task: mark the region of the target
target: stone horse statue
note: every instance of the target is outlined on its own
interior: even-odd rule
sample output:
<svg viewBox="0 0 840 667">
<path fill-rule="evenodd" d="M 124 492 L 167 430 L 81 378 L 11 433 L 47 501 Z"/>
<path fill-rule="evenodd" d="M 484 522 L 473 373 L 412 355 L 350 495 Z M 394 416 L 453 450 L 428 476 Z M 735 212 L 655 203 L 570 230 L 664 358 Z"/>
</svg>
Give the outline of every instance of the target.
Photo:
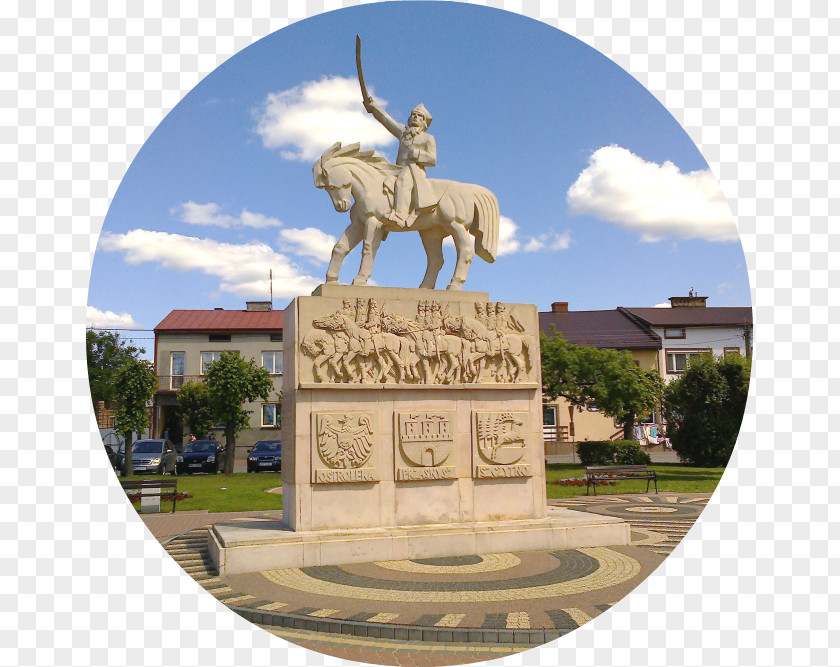
<svg viewBox="0 0 840 667">
<path fill-rule="evenodd" d="M 372 271 L 374 259 L 380 243 L 391 231 L 418 231 L 427 255 L 427 270 L 419 288 L 434 289 L 438 274 L 443 265 L 442 242 L 447 237 L 452 235 L 457 251 L 457 263 L 448 289 L 461 290 L 474 254 L 492 264 L 497 251 L 499 234 L 499 207 L 495 195 L 483 186 L 429 178 L 435 204 L 417 210 L 417 215 L 405 228 L 384 218 L 392 209 L 394 183 L 400 168 L 375 155 L 372 150 L 361 151 L 358 143 L 346 146 L 336 143 L 317 160 L 313 168 L 314 183 L 317 188 L 327 190 L 337 212 L 350 212 L 350 223 L 333 249 L 326 277 L 326 283 L 337 282 L 343 260 L 354 247 L 363 242 L 361 268 L 351 284 L 366 285 Z"/>
</svg>

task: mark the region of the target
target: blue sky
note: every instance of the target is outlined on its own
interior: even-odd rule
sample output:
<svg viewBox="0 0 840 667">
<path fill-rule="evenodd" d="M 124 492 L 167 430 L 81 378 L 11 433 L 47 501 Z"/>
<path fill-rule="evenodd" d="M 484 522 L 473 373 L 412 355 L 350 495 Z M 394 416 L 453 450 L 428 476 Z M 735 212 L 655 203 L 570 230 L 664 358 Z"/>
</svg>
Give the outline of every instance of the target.
<svg viewBox="0 0 840 667">
<path fill-rule="evenodd" d="M 355 69 L 355 34 L 361 34 L 367 86 L 396 120 L 404 123 L 411 109 L 422 101 L 435 117 L 429 130 L 437 142 L 437 164 L 427 175 L 481 184 L 496 193 L 502 213 L 501 252 L 493 265 L 475 259 L 464 289 L 489 292 L 493 300 L 534 303 L 543 311 L 554 301 L 568 301 L 572 310 L 654 306 L 694 288 L 713 306 L 750 305 L 749 285 L 744 257 L 731 214 L 703 157 L 673 117 L 632 77 L 601 54 L 567 34 L 517 14 L 470 5 L 414 2 L 376 4 L 330 12 L 299 22 L 253 44 L 211 73 L 166 116 L 135 158 L 112 202 L 94 259 L 89 294 L 88 325 L 151 329 L 173 309 L 244 308 L 244 301 L 268 299 L 268 268 L 273 269 L 275 309 L 323 282 L 331 247 L 348 223 L 348 215 L 336 213 L 326 194 L 312 185 L 312 162 L 331 143 L 359 141 L 393 160 L 398 142 L 363 110 Z M 391 234 L 379 251 L 371 280 L 378 285 L 417 287 L 425 271 L 425 256 L 416 233 Z M 359 268 L 359 247 L 345 261 L 340 282 L 349 282 Z M 449 245 L 437 287 L 446 287 L 454 267 L 454 249 Z"/>
</svg>

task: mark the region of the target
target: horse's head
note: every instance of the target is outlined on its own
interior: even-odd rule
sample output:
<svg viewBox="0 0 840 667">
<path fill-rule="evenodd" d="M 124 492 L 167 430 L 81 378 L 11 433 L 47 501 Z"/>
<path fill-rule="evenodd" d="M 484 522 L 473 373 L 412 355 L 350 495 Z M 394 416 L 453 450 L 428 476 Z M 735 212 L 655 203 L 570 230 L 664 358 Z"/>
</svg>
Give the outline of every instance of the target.
<svg viewBox="0 0 840 667">
<path fill-rule="evenodd" d="M 354 197 L 352 187 L 354 180 L 359 186 L 356 196 L 365 198 L 371 195 L 382 196 L 382 184 L 387 175 L 393 175 L 400 172 L 400 168 L 390 164 L 382 157 L 375 155 L 374 150 L 361 150 L 358 143 L 346 146 L 336 143 L 324 152 L 313 167 L 313 177 L 315 186 L 328 192 L 337 212 L 347 212 L 350 208 Z"/>
<path fill-rule="evenodd" d="M 332 313 L 327 315 L 313 319 L 313 326 L 316 328 L 337 331 L 345 330 L 347 327 L 347 319 L 340 313 Z"/>
<path fill-rule="evenodd" d="M 350 171 L 346 165 L 335 162 L 336 154 L 342 152 L 340 142 L 328 149 L 315 163 L 313 167 L 313 175 L 314 183 L 317 188 L 326 190 L 330 197 L 336 211 L 342 213 L 349 211 L 352 204 L 352 192 L 351 188 L 352 180 Z"/>
</svg>

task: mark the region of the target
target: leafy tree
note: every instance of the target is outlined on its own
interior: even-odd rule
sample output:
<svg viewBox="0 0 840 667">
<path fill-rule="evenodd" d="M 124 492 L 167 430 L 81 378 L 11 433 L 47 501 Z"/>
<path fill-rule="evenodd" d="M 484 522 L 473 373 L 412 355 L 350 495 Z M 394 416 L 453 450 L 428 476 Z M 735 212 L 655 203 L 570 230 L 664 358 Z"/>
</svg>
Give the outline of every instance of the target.
<svg viewBox="0 0 840 667">
<path fill-rule="evenodd" d="M 131 452 L 133 432 L 142 433 L 149 424 L 150 412 L 147 404 L 153 397 L 157 387 L 157 378 L 152 364 L 148 361 L 131 358 L 114 375 L 114 395 L 119 407 L 115 416 L 115 431 L 125 434 L 125 472 L 127 476 L 133 474 L 133 464 Z"/>
<path fill-rule="evenodd" d="M 581 346 L 570 343 L 555 332 L 553 336 L 541 335 L 542 374 L 544 399 L 553 400 L 560 396 L 579 409 L 594 402 L 603 413 L 623 423 L 625 439 L 632 439 L 634 425 L 638 415 L 648 413 L 656 408 L 662 397 L 662 381 L 656 370 L 642 370 L 636 365 L 628 351 Z"/>
<path fill-rule="evenodd" d="M 667 432 L 674 448 L 682 461 L 695 465 L 709 467 L 718 467 L 726 465 L 733 451 L 745 410 L 750 378 L 750 362 L 739 356 L 716 358 L 709 354 L 691 360 L 688 369 L 667 387 L 664 394 L 664 411 L 667 422 Z"/>
<path fill-rule="evenodd" d="M 90 391 L 94 405 L 99 401 L 104 401 L 106 406 L 111 408 L 117 405 L 114 381 L 116 372 L 127 364 L 129 360 L 138 358 L 139 354 L 145 354 L 145 349 L 133 346 L 125 341 L 118 333 L 109 331 L 90 330 L 86 331 L 86 341 L 87 361 Z"/>
<path fill-rule="evenodd" d="M 213 399 L 209 386 L 204 381 L 190 381 L 183 383 L 180 388 L 178 399 L 184 421 L 189 431 L 201 439 L 219 422 L 215 416 Z"/>
<path fill-rule="evenodd" d="M 274 386 L 268 370 L 257 365 L 253 359 L 247 362 L 235 353 L 223 350 L 218 360 L 207 367 L 205 375 L 207 385 L 213 400 L 213 408 L 216 419 L 224 425 L 226 454 L 224 473 L 232 476 L 235 456 L 235 439 L 239 432 L 248 426 L 248 419 L 250 412 L 243 408 L 243 403 L 255 401 L 258 396 L 266 401 Z"/>
</svg>

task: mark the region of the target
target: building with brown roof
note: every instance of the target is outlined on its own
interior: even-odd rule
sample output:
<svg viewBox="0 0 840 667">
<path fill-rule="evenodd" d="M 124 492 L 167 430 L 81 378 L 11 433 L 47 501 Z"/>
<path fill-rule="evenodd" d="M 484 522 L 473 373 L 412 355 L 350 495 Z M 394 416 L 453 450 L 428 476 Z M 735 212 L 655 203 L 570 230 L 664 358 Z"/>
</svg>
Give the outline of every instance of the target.
<svg viewBox="0 0 840 667">
<path fill-rule="evenodd" d="M 282 312 L 272 310 L 270 302 L 247 302 L 245 310 L 172 310 L 155 328 L 155 366 L 158 379 L 158 388 L 154 401 L 152 431 L 154 437 L 167 437 L 177 444 L 189 439 L 184 430 L 178 402 L 178 389 L 187 380 L 203 378 L 207 366 L 219 358 L 221 351 L 237 351 L 245 360 L 254 359 L 273 375 L 275 391 L 268 402 L 248 404 L 244 408 L 252 411 L 249 430 L 243 430 L 237 440 L 235 459 L 237 463 L 244 464 L 247 451 L 259 440 L 280 439 L 280 393 L 282 385 L 283 355 L 283 329 Z M 222 430 L 218 429 L 214 435 L 219 441 L 223 439 Z M 195 434 L 200 438 L 207 434 Z"/>
<path fill-rule="evenodd" d="M 539 312 L 540 331 L 547 335 L 561 334 L 568 342 L 578 345 L 629 351 L 639 368 L 659 370 L 658 362 L 662 344 L 661 339 L 632 318 L 619 310 L 569 311 L 567 302 L 554 302 L 551 312 Z M 604 440 L 617 439 L 623 437 L 623 426 L 599 411 L 597 405 L 591 404 L 582 409 L 573 407 L 562 397 L 553 402 L 544 404 L 543 420 L 547 454 L 571 454 L 574 442 L 585 440 Z"/>
<path fill-rule="evenodd" d="M 709 353 L 719 356 L 734 354 L 751 357 L 752 311 L 750 307 L 706 307 L 707 297 L 697 296 L 692 293 L 684 297 L 670 297 L 671 308 L 634 308 L 620 307 L 614 310 L 592 311 L 568 311 L 568 302 L 554 302 L 551 311 L 539 313 L 541 331 L 549 336 L 556 331 L 571 343 L 629 351 L 640 368 L 657 370 L 667 383 L 684 372 L 693 356 Z M 546 405 L 544 418 L 546 440 L 570 441 L 618 439 L 623 437 L 623 427 L 601 413 L 592 405 L 583 410 L 575 410 L 561 399 L 554 403 Z M 661 424 L 661 416 L 658 411 L 643 420 L 650 423 Z M 556 452 L 547 443 L 546 453 L 568 453 L 572 447 L 556 448 Z"/>
</svg>

